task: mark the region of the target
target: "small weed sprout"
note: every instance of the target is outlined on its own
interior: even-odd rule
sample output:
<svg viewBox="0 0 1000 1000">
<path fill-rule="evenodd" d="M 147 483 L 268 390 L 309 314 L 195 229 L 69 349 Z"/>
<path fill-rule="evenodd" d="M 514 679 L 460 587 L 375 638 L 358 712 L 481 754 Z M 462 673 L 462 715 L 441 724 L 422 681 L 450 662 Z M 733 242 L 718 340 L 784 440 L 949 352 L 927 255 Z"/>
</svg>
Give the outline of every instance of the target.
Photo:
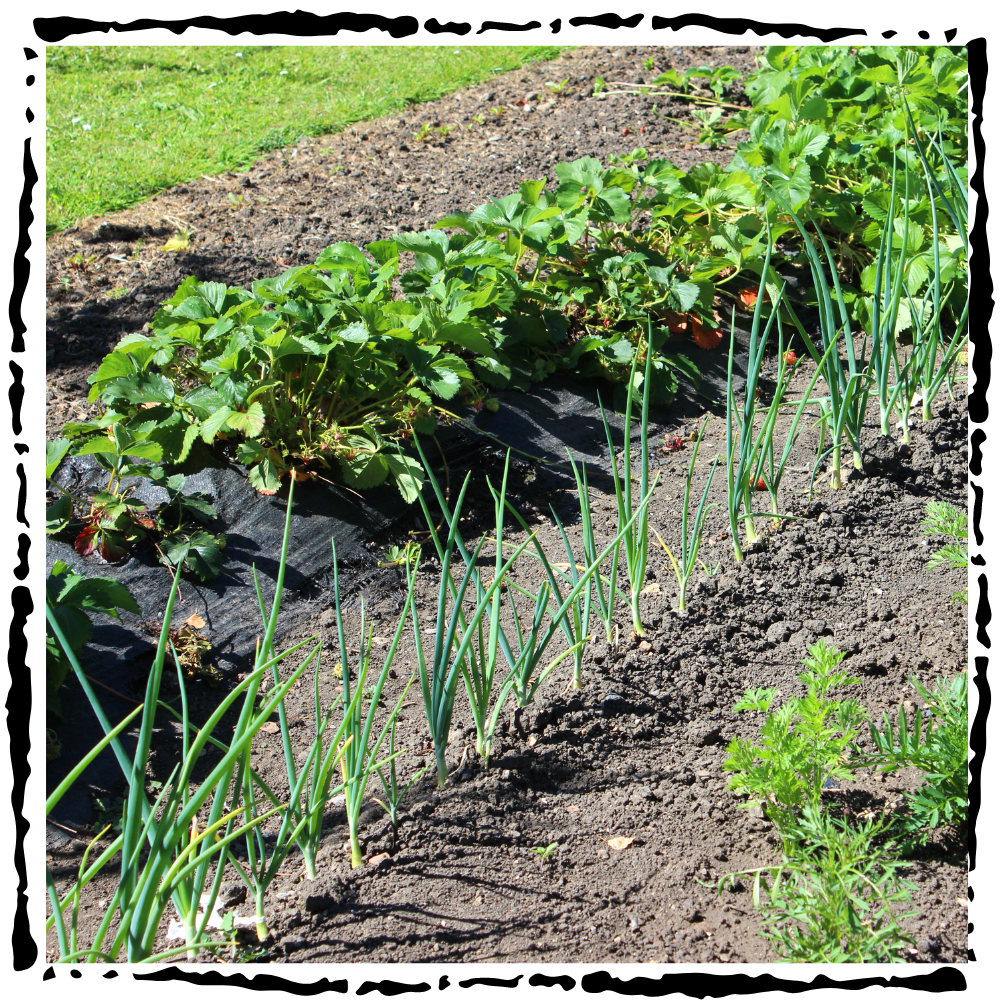
<svg viewBox="0 0 1000 1000">
<path fill-rule="evenodd" d="M 389 779 L 385 777 L 385 764 L 381 763 L 375 766 L 385 794 L 385 801 L 377 798 L 374 800 L 388 813 L 394 832 L 398 826 L 400 804 L 410 789 L 430 769 L 431 765 L 427 765 L 415 772 L 405 786 L 400 786 L 396 766 L 397 753 L 395 743 L 395 729 L 398 718 L 393 717 L 390 728 L 388 765 Z M 407 693 L 414 678 L 411 678 L 406 687 Z"/>
<path fill-rule="evenodd" d="M 542 860 L 548 860 L 554 853 L 558 846 L 558 842 L 552 842 L 545 846 L 537 846 L 529 849 L 534 853 Z"/>
</svg>

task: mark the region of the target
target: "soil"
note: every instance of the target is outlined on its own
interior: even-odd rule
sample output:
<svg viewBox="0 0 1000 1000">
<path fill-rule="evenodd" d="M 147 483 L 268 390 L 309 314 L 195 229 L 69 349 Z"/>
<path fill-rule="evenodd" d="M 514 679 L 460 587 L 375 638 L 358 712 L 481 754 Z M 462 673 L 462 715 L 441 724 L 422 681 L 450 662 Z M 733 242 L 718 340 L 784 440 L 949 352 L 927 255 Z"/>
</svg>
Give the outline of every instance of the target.
<svg viewBox="0 0 1000 1000">
<path fill-rule="evenodd" d="M 806 431 L 793 452 L 780 500 L 798 518 L 768 529 L 743 563 L 735 563 L 723 506 L 709 513 L 700 569 L 690 583 L 688 613 L 677 613 L 675 579 L 665 552 L 652 544 L 642 614 L 648 635 L 634 637 L 623 608 L 614 642 L 599 637 L 585 649 L 583 691 L 569 689 L 570 663 L 562 662 L 523 713 L 504 711 L 489 766 L 477 758 L 471 716 L 459 692 L 448 754 L 452 775 L 441 790 L 429 774 L 411 789 L 396 832 L 374 802 L 361 814 L 365 866 L 351 870 L 343 807 L 330 807 L 315 881 L 306 880 L 299 854 L 291 854 L 265 902 L 271 936 L 259 960 L 273 962 L 773 962 L 746 881 L 717 895 L 719 876 L 776 861 L 778 838 L 760 810 L 741 808 L 721 768 L 731 739 L 756 735 L 763 717 L 731 709 L 747 687 L 777 686 L 784 700 L 805 690 L 796 678 L 807 646 L 823 636 L 845 652 L 844 669 L 860 682 L 850 690 L 871 718 L 923 706 L 909 679 L 933 686 L 967 668 L 967 609 L 950 598 L 965 582 L 957 573 L 925 571 L 931 546 L 918 527 L 927 500 L 966 504 L 966 405 L 940 397 L 933 420 L 915 425 L 910 448 L 878 436 L 874 414 L 864 441 L 864 472 L 854 472 L 838 493 L 822 482 L 808 494 L 816 439 Z M 638 99 L 591 97 L 594 77 L 637 80 L 650 53 L 660 68 L 708 62 L 748 66 L 750 49 L 604 49 L 573 52 L 559 64 L 526 69 L 388 122 L 359 124 L 346 132 L 267 158 L 245 175 L 190 184 L 109 221 L 99 239 L 88 225 L 49 241 L 50 287 L 76 252 L 104 254 L 101 272 L 71 274 L 71 292 L 50 307 L 50 412 L 53 427 L 82 413 L 85 377 L 122 333 L 139 328 L 186 273 L 238 284 L 276 272 L 337 240 L 368 241 L 401 226 L 428 227 L 446 208 L 473 206 L 570 156 L 626 152 L 639 142 L 687 166 L 714 154 L 678 148 L 679 134 Z M 901 924 L 913 939 L 908 962 L 967 962 L 967 845 L 952 832 L 941 831 L 906 861 L 913 899 Z M 661 474 L 649 521 L 673 548 L 680 539 L 679 508 L 694 433 L 708 420 L 694 482 L 698 497 L 715 454 L 724 447 L 724 417 L 687 406 L 654 426 L 653 469 Z M 388 534 L 371 539 L 372 556 L 341 571 L 341 598 L 355 650 L 361 599 L 378 638 L 392 635 L 405 591 L 399 569 L 377 567 L 377 554 L 426 526 L 413 508 Z M 564 480 L 539 463 L 517 461 L 511 474 L 514 499 L 549 553 L 563 550 L 547 504 L 566 516 L 576 503 Z M 481 440 L 447 449 L 451 487 L 471 467 L 466 539 L 488 530 L 492 507 L 484 479 L 501 473 L 504 450 Z M 919 775 L 861 773 L 825 794 L 832 811 L 858 816 L 897 811 Z M 404 776 L 431 762 L 419 689 L 412 687 L 396 730 Z M 331 592 L 307 587 L 290 641 L 316 632 L 334 663 L 335 621 Z M 508 111 L 480 131 L 457 129 L 437 146 L 413 141 L 421 121 L 462 121 L 500 104 Z M 314 737 L 311 681 L 288 695 L 293 753 L 302 754 Z M 253 764 L 276 789 L 285 783 L 279 734 L 261 733 Z M 72 876 L 86 836 L 50 840 L 46 854 L 59 883 Z M 411 629 L 406 629 L 384 697 L 393 705 L 416 663 Z M 167 215 L 197 231 L 195 252 L 176 259 L 148 249 L 174 233 Z M 112 883 L 96 878 L 87 888 L 79 929 L 84 942 L 97 924 Z M 423 626 L 432 625 L 438 567 L 425 548 L 417 597 Z M 613 537 L 614 497 L 600 480 L 593 482 L 594 523 L 602 541 Z M 523 111 L 514 101 L 568 75 L 572 84 L 547 110 Z M 206 714 L 222 690 L 191 684 L 192 714 Z M 165 738 L 155 749 L 150 776 L 169 774 L 173 749 Z M 517 564 L 516 581 L 529 591 L 541 581 L 533 559 Z M 227 190 L 270 199 L 230 213 Z M 108 300 L 99 276 L 131 289 L 123 299 Z M 337 693 L 333 676 L 325 669 L 320 693 L 327 702 Z M 139 237 L 147 241 L 135 261 L 111 262 L 108 253 L 130 256 Z M 717 472 L 709 499 L 724 502 L 724 478 Z M 230 902 L 241 916 L 253 911 L 235 890 Z M 686 442 L 675 452 L 661 447 L 665 434 Z M 579 548 L 580 525 L 568 524 L 570 541 Z M 142 691 L 141 670 L 128 694 Z M 556 844 L 547 858 L 531 850 Z M 632 838 L 622 850 L 607 841 Z"/>
</svg>

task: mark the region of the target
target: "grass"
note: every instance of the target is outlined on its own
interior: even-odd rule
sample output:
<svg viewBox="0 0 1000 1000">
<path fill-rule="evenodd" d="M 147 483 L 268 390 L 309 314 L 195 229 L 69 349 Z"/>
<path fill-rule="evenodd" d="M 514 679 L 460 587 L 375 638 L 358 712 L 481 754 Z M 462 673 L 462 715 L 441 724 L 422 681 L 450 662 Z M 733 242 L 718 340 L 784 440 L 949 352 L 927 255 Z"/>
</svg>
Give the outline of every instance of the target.
<svg viewBox="0 0 1000 1000">
<path fill-rule="evenodd" d="M 82 217 L 119 210 L 180 182 L 248 166 L 264 153 L 307 137 L 334 133 L 357 121 L 383 116 L 534 61 L 554 58 L 562 49 L 554 46 L 230 46 L 57 46 L 46 50 L 47 154 L 47 233 L 63 230 Z"/>
</svg>

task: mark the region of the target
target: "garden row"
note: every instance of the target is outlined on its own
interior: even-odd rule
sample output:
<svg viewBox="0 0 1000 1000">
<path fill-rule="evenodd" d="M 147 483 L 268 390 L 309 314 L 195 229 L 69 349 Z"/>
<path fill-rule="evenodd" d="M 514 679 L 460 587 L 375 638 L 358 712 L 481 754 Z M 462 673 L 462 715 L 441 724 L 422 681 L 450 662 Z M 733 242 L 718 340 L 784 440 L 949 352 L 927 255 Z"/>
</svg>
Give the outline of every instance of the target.
<svg viewBox="0 0 1000 1000">
<path fill-rule="evenodd" d="M 150 333 L 126 336 L 91 378 L 91 398 L 106 409 L 96 422 L 66 424 L 58 450 L 176 464 L 217 441 L 225 441 L 262 491 L 275 491 L 282 476 L 333 469 L 349 487 L 365 489 L 391 478 L 411 502 L 422 484 L 419 462 L 397 451 L 414 433 L 431 433 L 445 405 L 491 406 L 490 389 L 527 386 L 559 368 L 623 381 L 649 317 L 660 331 L 685 332 L 706 348 L 720 342 L 721 309 L 745 308 L 761 278 L 772 300 L 778 295 L 783 265 L 809 259 L 818 297 L 804 302 L 820 309 L 831 331 L 846 326 L 887 331 L 880 359 L 888 372 L 897 334 L 963 327 L 967 287 L 965 223 L 966 62 L 952 49 L 796 49 L 766 49 L 766 65 L 746 83 L 754 104 L 711 128 L 748 133 L 726 169 L 707 163 L 687 173 L 638 149 L 605 167 L 593 157 L 557 165 L 555 191 L 538 179 L 469 213 L 454 211 L 425 233 L 403 233 L 365 246 L 337 243 L 309 264 L 240 289 L 188 277 L 151 320 Z M 681 374 L 697 382 L 697 367 L 683 356 L 656 355 L 651 374 L 654 405 L 672 400 Z M 92 519 L 98 542 L 113 559 L 138 529 L 115 504 Z M 923 336 L 926 349 L 912 365 L 912 378 L 929 414 L 937 342 Z M 833 287 L 832 310 L 810 250 L 819 239 Z M 668 73 L 662 85 L 689 87 L 697 75 L 676 81 Z M 691 98 L 726 109 L 720 97 Z M 704 70 L 716 85 L 726 74 Z M 131 474 L 142 474 L 136 462 L 124 462 Z M 900 410 L 914 398 L 904 390 Z M 793 312 L 785 317 L 804 334 Z"/>
<path fill-rule="evenodd" d="M 597 552 L 585 474 L 577 472 L 583 546 L 576 552 L 557 517 L 567 562 L 557 564 L 506 497 L 506 470 L 495 496 L 495 533 L 468 547 L 459 531 L 469 476 L 451 505 L 420 451 L 439 514 L 419 498 L 440 570 L 434 620 L 422 619 L 415 596 L 419 546 L 398 553 L 409 587 L 377 677 L 370 676 L 374 632 L 362 604 L 359 647 L 352 650 L 341 609 L 334 551 L 334 586 L 340 695 L 329 705 L 320 699 L 321 641 L 308 638 L 277 654 L 273 642 L 280 608 L 295 488 L 291 486 L 275 597 L 269 614 L 260 600 L 264 631 L 254 664 L 200 726 L 188 717 L 183 663 L 170 638 L 178 575 L 170 596 L 144 703 L 113 727 L 49 607 L 49 625 L 108 735 L 66 777 L 47 799 L 49 811 L 104 746 L 112 746 L 129 787 L 118 833 L 92 863 L 85 851 L 76 881 L 60 898 L 49 874 L 52 918 L 63 960 L 152 960 L 235 944 L 231 923 L 220 941 L 208 927 L 220 889 L 232 874 L 243 881 L 254 898 L 258 938 L 266 940 L 265 895 L 294 847 L 301 851 L 309 879 L 317 877 L 316 858 L 328 805 L 336 795 L 344 798 L 353 866 L 364 863 L 358 824 L 376 774 L 383 788 L 385 809 L 395 826 L 403 797 L 424 772 L 418 769 L 402 782 L 397 774 L 396 718 L 415 679 L 419 684 L 440 788 L 450 778 L 445 759 L 460 685 L 465 690 L 476 732 L 476 750 L 487 764 L 501 712 L 513 700 L 515 714 L 528 707 L 557 663 L 572 655 L 574 685 L 582 687 L 582 651 L 591 638 L 592 613 L 609 637 L 616 625 L 615 600 L 631 606 L 636 632 L 642 632 L 637 596 L 645 580 L 646 511 L 657 482 L 649 483 L 646 423 L 648 392 L 643 398 L 642 496 L 632 496 L 626 450 L 618 490 L 618 524 L 613 542 Z M 764 809 L 781 836 L 781 859 L 757 869 L 731 873 L 720 881 L 720 889 L 740 877 L 753 879 L 755 902 L 766 901 L 771 942 L 782 959 L 896 961 L 906 939 L 895 905 L 907 899 L 898 850 L 924 840 L 930 828 L 952 824 L 962 830 L 966 821 L 967 683 L 965 674 L 930 691 L 917 684 L 933 719 L 883 718 L 876 728 L 853 701 L 831 698 L 835 689 L 858 682 L 837 667 L 843 655 L 823 640 L 810 647 L 801 679 L 808 693 L 772 709 L 777 689 L 749 689 L 735 709 L 767 713 L 758 740 L 736 739 L 730 744 L 725 769 L 732 772 L 731 790 Z M 873 765 L 889 771 L 916 765 L 928 775 L 905 815 L 850 824 L 827 813 L 821 795 L 829 784 Z M 121 877 L 93 942 L 76 940 L 77 916 L 85 886 L 118 859 Z M 165 712 L 180 724 L 180 759 L 150 802 L 147 772 L 154 720 Z M 284 697 L 311 668 L 315 693 L 315 737 L 304 755 L 293 753 Z M 254 735 L 277 713 L 288 787 L 272 787 L 250 762 Z M 680 562 L 672 557 L 681 598 L 701 542 L 705 498 L 687 529 L 696 447 L 689 465 Z M 418 669 L 390 709 L 381 712 L 384 691 L 406 626 L 411 626 Z M 961 550 L 967 528 L 958 511 L 929 507 L 925 530 L 953 536 L 952 550 Z M 163 915 L 171 901 L 184 922 L 185 946 L 153 954 Z M 544 581 L 536 594 L 521 588 L 512 569 L 529 556 L 543 567 Z M 177 674 L 180 711 L 160 696 L 165 671 L 172 662 Z M 141 725 L 135 754 L 127 755 L 118 736 L 137 722 Z M 527 536 L 517 545 L 503 541 L 508 513 Z M 200 754 L 211 747 L 206 778 L 195 777 Z M 226 714 L 239 710 L 238 722 L 230 729 Z M 274 817 L 280 825 L 265 835 L 264 824 Z M 624 549 L 624 574 L 616 572 L 620 549 Z"/>
</svg>

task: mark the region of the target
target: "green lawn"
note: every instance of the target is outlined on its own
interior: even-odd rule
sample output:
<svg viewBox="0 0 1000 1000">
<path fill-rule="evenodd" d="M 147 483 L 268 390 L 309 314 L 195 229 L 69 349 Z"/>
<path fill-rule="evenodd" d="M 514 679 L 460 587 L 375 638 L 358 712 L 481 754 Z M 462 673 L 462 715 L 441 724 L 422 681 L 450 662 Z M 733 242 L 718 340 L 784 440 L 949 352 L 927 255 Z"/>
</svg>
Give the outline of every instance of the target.
<svg viewBox="0 0 1000 1000">
<path fill-rule="evenodd" d="M 225 47 L 48 47 L 46 51 L 47 119 L 47 233 L 64 229 L 82 217 L 122 209 L 177 183 L 249 165 L 262 154 L 306 136 L 333 133 L 356 121 L 390 114 L 413 102 L 426 101 L 533 61 L 554 58 L 562 49 L 553 47 L 443 45 L 428 47 L 263 46 Z"/>
</svg>

